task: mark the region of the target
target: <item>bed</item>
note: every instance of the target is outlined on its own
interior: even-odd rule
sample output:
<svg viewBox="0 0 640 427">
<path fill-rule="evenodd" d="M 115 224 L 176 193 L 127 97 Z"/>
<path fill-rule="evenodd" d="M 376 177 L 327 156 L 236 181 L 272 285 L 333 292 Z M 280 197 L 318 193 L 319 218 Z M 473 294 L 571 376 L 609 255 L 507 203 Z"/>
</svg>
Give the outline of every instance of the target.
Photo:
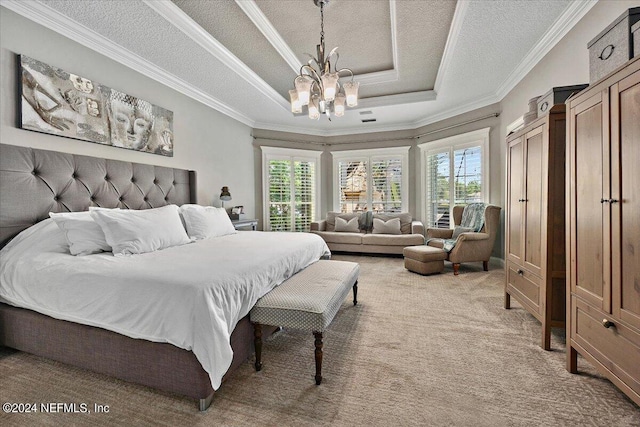
<svg viewBox="0 0 640 427">
<path fill-rule="evenodd" d="M 83 211 L 92 206 L 144 209 L 195 201 L 195 174 L 190 171 L 95 158 L 0 144 L 0 246 L 5 246 L 0 289 L 0 344 L 134 382 L 198 399 L 201 411 L 207 408 L 221 380 L 252 354 L 252 329 L 246 314 L 258 297 L 329 252 L 312 242 L 303 243 L 295 236 L 280 235 L 276 246 L 271 233 L 245 232 L 119 260 L 107 253 L 76 258 L 68 255 L 53 223 L 46 219 L 49 212 Z M 225 277 L 233 296 L 215 294 L 222 284 L 207 282 L 213 276 Z M 103 288 L 111 293 L 82 304 L 79 293 L 89 298 Z M 216 300 L 232 308 L 233 315 L 218 314 Z M 240 253 L 253 263 L 240 263 L 232 253 Z M 278 246 L 278 255 L 270 259 L 264 255 Z M 65 279 L 72 276 L 84 278 L 84 284 Z M 197 320 L 189 318 L 189 312 L 200 313 Z M 119 310 L 115 316 L 108 306 L 117 306 Z M 171 307 L 179 299 L 184 305 Z M 121 297 L 121 292 L 128 292 L 126 299 Z M 144 298 L 146 291 L 154 298 Z"/>
</svg>

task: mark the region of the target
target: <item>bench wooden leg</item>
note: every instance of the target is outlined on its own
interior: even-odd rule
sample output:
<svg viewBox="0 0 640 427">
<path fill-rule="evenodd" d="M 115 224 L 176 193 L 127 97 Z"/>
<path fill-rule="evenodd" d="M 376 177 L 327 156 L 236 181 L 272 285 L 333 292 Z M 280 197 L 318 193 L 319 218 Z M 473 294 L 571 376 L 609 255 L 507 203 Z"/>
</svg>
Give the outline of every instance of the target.
<svg viewBox="0 0 640 427">
<path fill-rule="evenodd" d="M 454 263 L 453 265 L 454 275 L 459 275 L 459 270 L 460 264 L 458 263 Z"/>
<path fill-rule="evenodd" d="M 357 287 L 358 282 L 356 281 L 353 286 L 353 304 L 354 306 L 357 305 L 357 297 L 358 285 Z"/>
<path fill-rule="evenodd" d="M 256 371 L 261 371 L 262 365 L 261 359 L 262 347 L 262 325 L 258 323 L 254 323 L 254 336 L 255 358 L 256 358 L 255 363 L 255 367 Z"/>
<path fill-rule="evenodd" d="M 320 385 L 322 380 L 321 372 L 322 370 L 322 366 L 323 350 L 322 352 L 323 344 L 323 337 L 322 332 L 314 332 L 315 342 L 315 355 L 316 373 L 315 377 L 316 385 Z"/>
<path fill-rule="evenodd" d="M 483 267 L 484 271 L 488 271 L 488 261 L 483 261 Z"/>
</svg>

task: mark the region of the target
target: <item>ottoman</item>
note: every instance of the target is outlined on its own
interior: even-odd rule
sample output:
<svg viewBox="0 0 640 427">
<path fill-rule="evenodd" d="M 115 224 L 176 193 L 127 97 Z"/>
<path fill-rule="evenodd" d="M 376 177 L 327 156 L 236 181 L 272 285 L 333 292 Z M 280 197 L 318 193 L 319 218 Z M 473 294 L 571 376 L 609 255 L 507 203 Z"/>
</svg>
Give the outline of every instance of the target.
<svg viewBox="0 0 640 427">
<path fill-rule="evenodd" d="M 444 269 L 444 261 L 447 257 L 447 253 L 443 249 L 424 245 L 414 246 L 405 247 L 403 251 L 404 261 L 405 268 L 413 272 L 425 275 L 442 272 Z"/>
</svg>

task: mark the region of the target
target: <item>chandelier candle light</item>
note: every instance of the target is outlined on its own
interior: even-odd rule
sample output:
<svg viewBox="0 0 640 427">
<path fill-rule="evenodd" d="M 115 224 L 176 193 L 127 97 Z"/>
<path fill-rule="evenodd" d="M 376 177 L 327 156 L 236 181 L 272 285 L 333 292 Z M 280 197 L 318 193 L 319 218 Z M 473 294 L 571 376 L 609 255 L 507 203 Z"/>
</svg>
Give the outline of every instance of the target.
<svg viewBox="0 0 640 427">
<path fill-rule="evenodd" d="M 336 117 L 343 117 L 345 110 L 345 102 L 348 107 L 357 107 L 359 83 L 353 80 L 354 74 L 350 68 L 337 69 L 336 65 L 339 57 L 335 46 L 325 58 L 324 25 L 323 8 L 330 0 L 313 0 L 316 6 L 320 7 L 321 15 L 321 24 L 320 43 L 317 47 L 317 59 L 308 54 L 312 58 L 300 68 L 300 73 L 294 80 L 295 89 L 289 91 L 292 113 L 297 114 L 303 112 L 303 106 L 308 106 L 308 115 L 310 119 L 318 120 L 321 114 L 326 114 L 330 121 L 331 109 Z M 340 73 L 347 73 L 351 74 L 351 80 L 341 84 L 340 79 Z M 333 72 L 331 68 L 333 59 Z"/>
</svg>

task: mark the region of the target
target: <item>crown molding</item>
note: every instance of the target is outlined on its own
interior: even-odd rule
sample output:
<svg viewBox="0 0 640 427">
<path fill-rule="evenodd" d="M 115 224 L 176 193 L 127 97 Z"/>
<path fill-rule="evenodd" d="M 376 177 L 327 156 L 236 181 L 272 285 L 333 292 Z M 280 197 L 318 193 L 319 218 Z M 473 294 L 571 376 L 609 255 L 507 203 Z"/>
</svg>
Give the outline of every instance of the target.
<svg viewBox="0 0 640 427">
<path fill-rule="evenodd" d="M 352 135 L 395 131 L 416 130 L 416 125 L 412 122 L 397 123 L 392 125 L 370 123 L 357 128 L 322 130 L 315 128 L 308 128 L 296 126 L 281 125 L 270 123 L 256 122 L 254 128 L 258 130 L 263 130 L 302 134 L 321 137 L 326 137 Z"/>
<path fill-rule="evenodd" d="M 437 94 L 439 92 L 444 78 L 449 69 L 455 50 L 460 33 L 463 27 L 464 20 L 469 6 L 469 0 L 458 0 L 445 46 L 442 58 L 436 77 L 434 86 L 434 90 Z"/>
<path fill-rule="evenodd" d="M 432 90 L 425 91 L 420 91 L 372 97 L 361 99 L 358 102 L 358 106 L 350 110 L 360 110 L 383 106 L 390 106 L 404 104 L 408 104 L 428 101 L 432 101 L 436 99 L 436 93 Z"/>
<path fill-rule="evenodd" d="M 135 53 L 109 40 L 87 27 L 75 21 L 46 5 L 33 0 L 1 0 L 0 5 L 18 14 L 76 42 L 136 71 L 158 82 L 206 105 L 250 127 L 254 126 L 255 122 L 250 118 L 183 80 L 161 69 L 156 65 L 146 60 Z"/>
<path fill-rule="evenodd" d="M 599 0 L 577 0 L 572 2 L 558 18 L 551 27 L 542 37 L 496 91 L 496 95 L 499 99 L 503 99 L 542 59 L 586 14 Z"/>
<path fill-rule="evenodd" d="M 413 128 L 419 128 L 433 123 L 451 118 L 456 116 L 462 114 L 499 102 L 501 100 L 495 95 L 491 94 L 484 97 L 466 104 L 447 110 L 412 123 Z"/>
<path fill-rule="evenodd" d="M 298 75 L 303 64 L 297 56 L 264 14 L 254 0 L 234 0 L 240 9 L 244 12 L 272 46 L 294 72 Z M 399 74 L 397 67 L 398 63 L 397 35 L 396 14 L 396 0 L 389 0 L 390 10 L 390 22 L 392 55 L 393 69 L 363 74 L 358 74 L 353 77 L 363 86 L 392 82 L 398 80 Z"/>
</svg>

